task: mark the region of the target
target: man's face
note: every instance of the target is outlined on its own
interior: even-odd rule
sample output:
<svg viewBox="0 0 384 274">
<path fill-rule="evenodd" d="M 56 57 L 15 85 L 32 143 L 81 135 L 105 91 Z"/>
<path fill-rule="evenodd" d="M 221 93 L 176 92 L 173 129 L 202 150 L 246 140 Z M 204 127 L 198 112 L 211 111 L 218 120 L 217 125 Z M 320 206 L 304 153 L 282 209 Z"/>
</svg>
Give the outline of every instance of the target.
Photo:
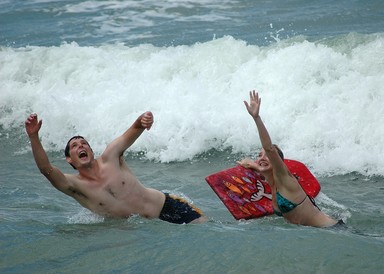
<svg viewBox="0 0 384 274">
<path fill-rule="evenodd" d="M 71 140 L 69 144 L 69 157 L 66 157 L 67 162 L 71 164 L 75 167 L 77 168 L 83 166 L 89 165 L 94 159 L 94 155 L 93 152 L 88 143 L 85 139 L 81 138 L 76 138 L 72 140 Z"/>
</svg>

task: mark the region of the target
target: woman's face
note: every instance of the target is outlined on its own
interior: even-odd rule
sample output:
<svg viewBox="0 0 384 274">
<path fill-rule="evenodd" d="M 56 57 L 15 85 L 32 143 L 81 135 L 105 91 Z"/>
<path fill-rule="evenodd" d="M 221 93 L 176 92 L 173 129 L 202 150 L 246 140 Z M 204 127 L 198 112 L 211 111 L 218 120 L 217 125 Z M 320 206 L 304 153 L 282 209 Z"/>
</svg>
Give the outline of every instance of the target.
<svg viewBox="0 0 384 274">
<path fill-rule="evenodd" d="M 264 149 L 261 149 L 257 158 L 256 162 L 261 172 L 264 172 L 272 170 L 272 164 L 271 166 L 270 161 L 266 154 Z"/>
</svg>

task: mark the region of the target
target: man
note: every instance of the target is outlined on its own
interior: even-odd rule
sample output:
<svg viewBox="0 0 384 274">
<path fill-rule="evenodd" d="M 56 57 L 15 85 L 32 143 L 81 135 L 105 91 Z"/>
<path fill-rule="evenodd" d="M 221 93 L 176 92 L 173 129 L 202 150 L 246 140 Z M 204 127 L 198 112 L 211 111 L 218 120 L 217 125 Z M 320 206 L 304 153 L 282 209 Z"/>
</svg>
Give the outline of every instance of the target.
<svg viewBox="0 0 384 274">
<path fill-rule="evenodd" d="M 124 151 L 130 147 L 145 129 L 149 130 L 153 123 L 153 116 L 151 112 L 145 112 L 137 118 L 130 128 L 108 145 L 100 157 L 95 159 L 93 151 L 87 141 L 82 136 L 74 136 L 68 142 L 65 150 L 66 160 L 73 168 L 77 169 L 78 174 L 65 174 L 51 164 L 45 151 L 39 139 L 38 133 L 42 124 L 42 120 L 39 121 L 36 114 L 31 114 L 25 122 L 26 131 L 30 140 L 35 161 L 40 171 L 51 183 L 54 187 L 78 201 L 81 205 L 97 214 L 107 217 L 127 218 L 134 213 L 146 218 L 157 218 L 174 223 L 203 222 L 205 218 L 200 210 L 178 197 L 149 188 L 143 186 L 128 167 L 123 157 Z"/>
</svg>

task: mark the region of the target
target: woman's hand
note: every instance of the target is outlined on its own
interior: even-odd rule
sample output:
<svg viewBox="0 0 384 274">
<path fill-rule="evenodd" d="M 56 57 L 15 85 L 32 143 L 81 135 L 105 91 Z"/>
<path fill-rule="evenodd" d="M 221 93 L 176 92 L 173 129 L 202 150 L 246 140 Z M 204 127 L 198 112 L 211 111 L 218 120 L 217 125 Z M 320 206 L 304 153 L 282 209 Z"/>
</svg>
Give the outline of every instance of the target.
<svg viewBox="0 0 384 274">
<path fill-rule="evenodd" d="M 259 117 L 259 111 L 261 103 L 261 98 L 259 98 L 258 93 L 254 90 L 252 91 L 250 91 L 250 101 L 249 105 L 247 101 L 244 101 L 244 103 L 246 107 L 249 114 L 255 119 L 258 117 Z"/>
<path fill-rule="evenodd" d="M 237 165 L 238 164 L 243 167 L 248 169 L 252 169 L 255 168 L 255 164 L 254 161 L 248 158 L 244 159 L 240 160 L 242 161 L 237 161 Z"/>
</svg>

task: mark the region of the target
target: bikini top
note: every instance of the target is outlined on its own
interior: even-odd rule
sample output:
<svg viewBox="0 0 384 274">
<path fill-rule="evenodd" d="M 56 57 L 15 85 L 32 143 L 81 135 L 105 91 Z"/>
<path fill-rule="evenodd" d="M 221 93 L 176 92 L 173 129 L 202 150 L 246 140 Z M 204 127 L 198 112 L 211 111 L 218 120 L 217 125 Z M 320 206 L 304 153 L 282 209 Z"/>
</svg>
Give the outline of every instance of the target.
<svg viewBox="0 0 384 274">
<path fill-rule="evenodd" d="M 277 204 L 281 214 L 287 213 L 291 211 L 299 205 L 303 203 L 308 196 L 308 195 L 299 203 L 297 204 L 289 200 L 284 197 L 277 191 L 276 192 L 276 196 Z M 276 210 L 274 210 L 277 216 L 278 215 L 279 215 Z"/>
</svg>

